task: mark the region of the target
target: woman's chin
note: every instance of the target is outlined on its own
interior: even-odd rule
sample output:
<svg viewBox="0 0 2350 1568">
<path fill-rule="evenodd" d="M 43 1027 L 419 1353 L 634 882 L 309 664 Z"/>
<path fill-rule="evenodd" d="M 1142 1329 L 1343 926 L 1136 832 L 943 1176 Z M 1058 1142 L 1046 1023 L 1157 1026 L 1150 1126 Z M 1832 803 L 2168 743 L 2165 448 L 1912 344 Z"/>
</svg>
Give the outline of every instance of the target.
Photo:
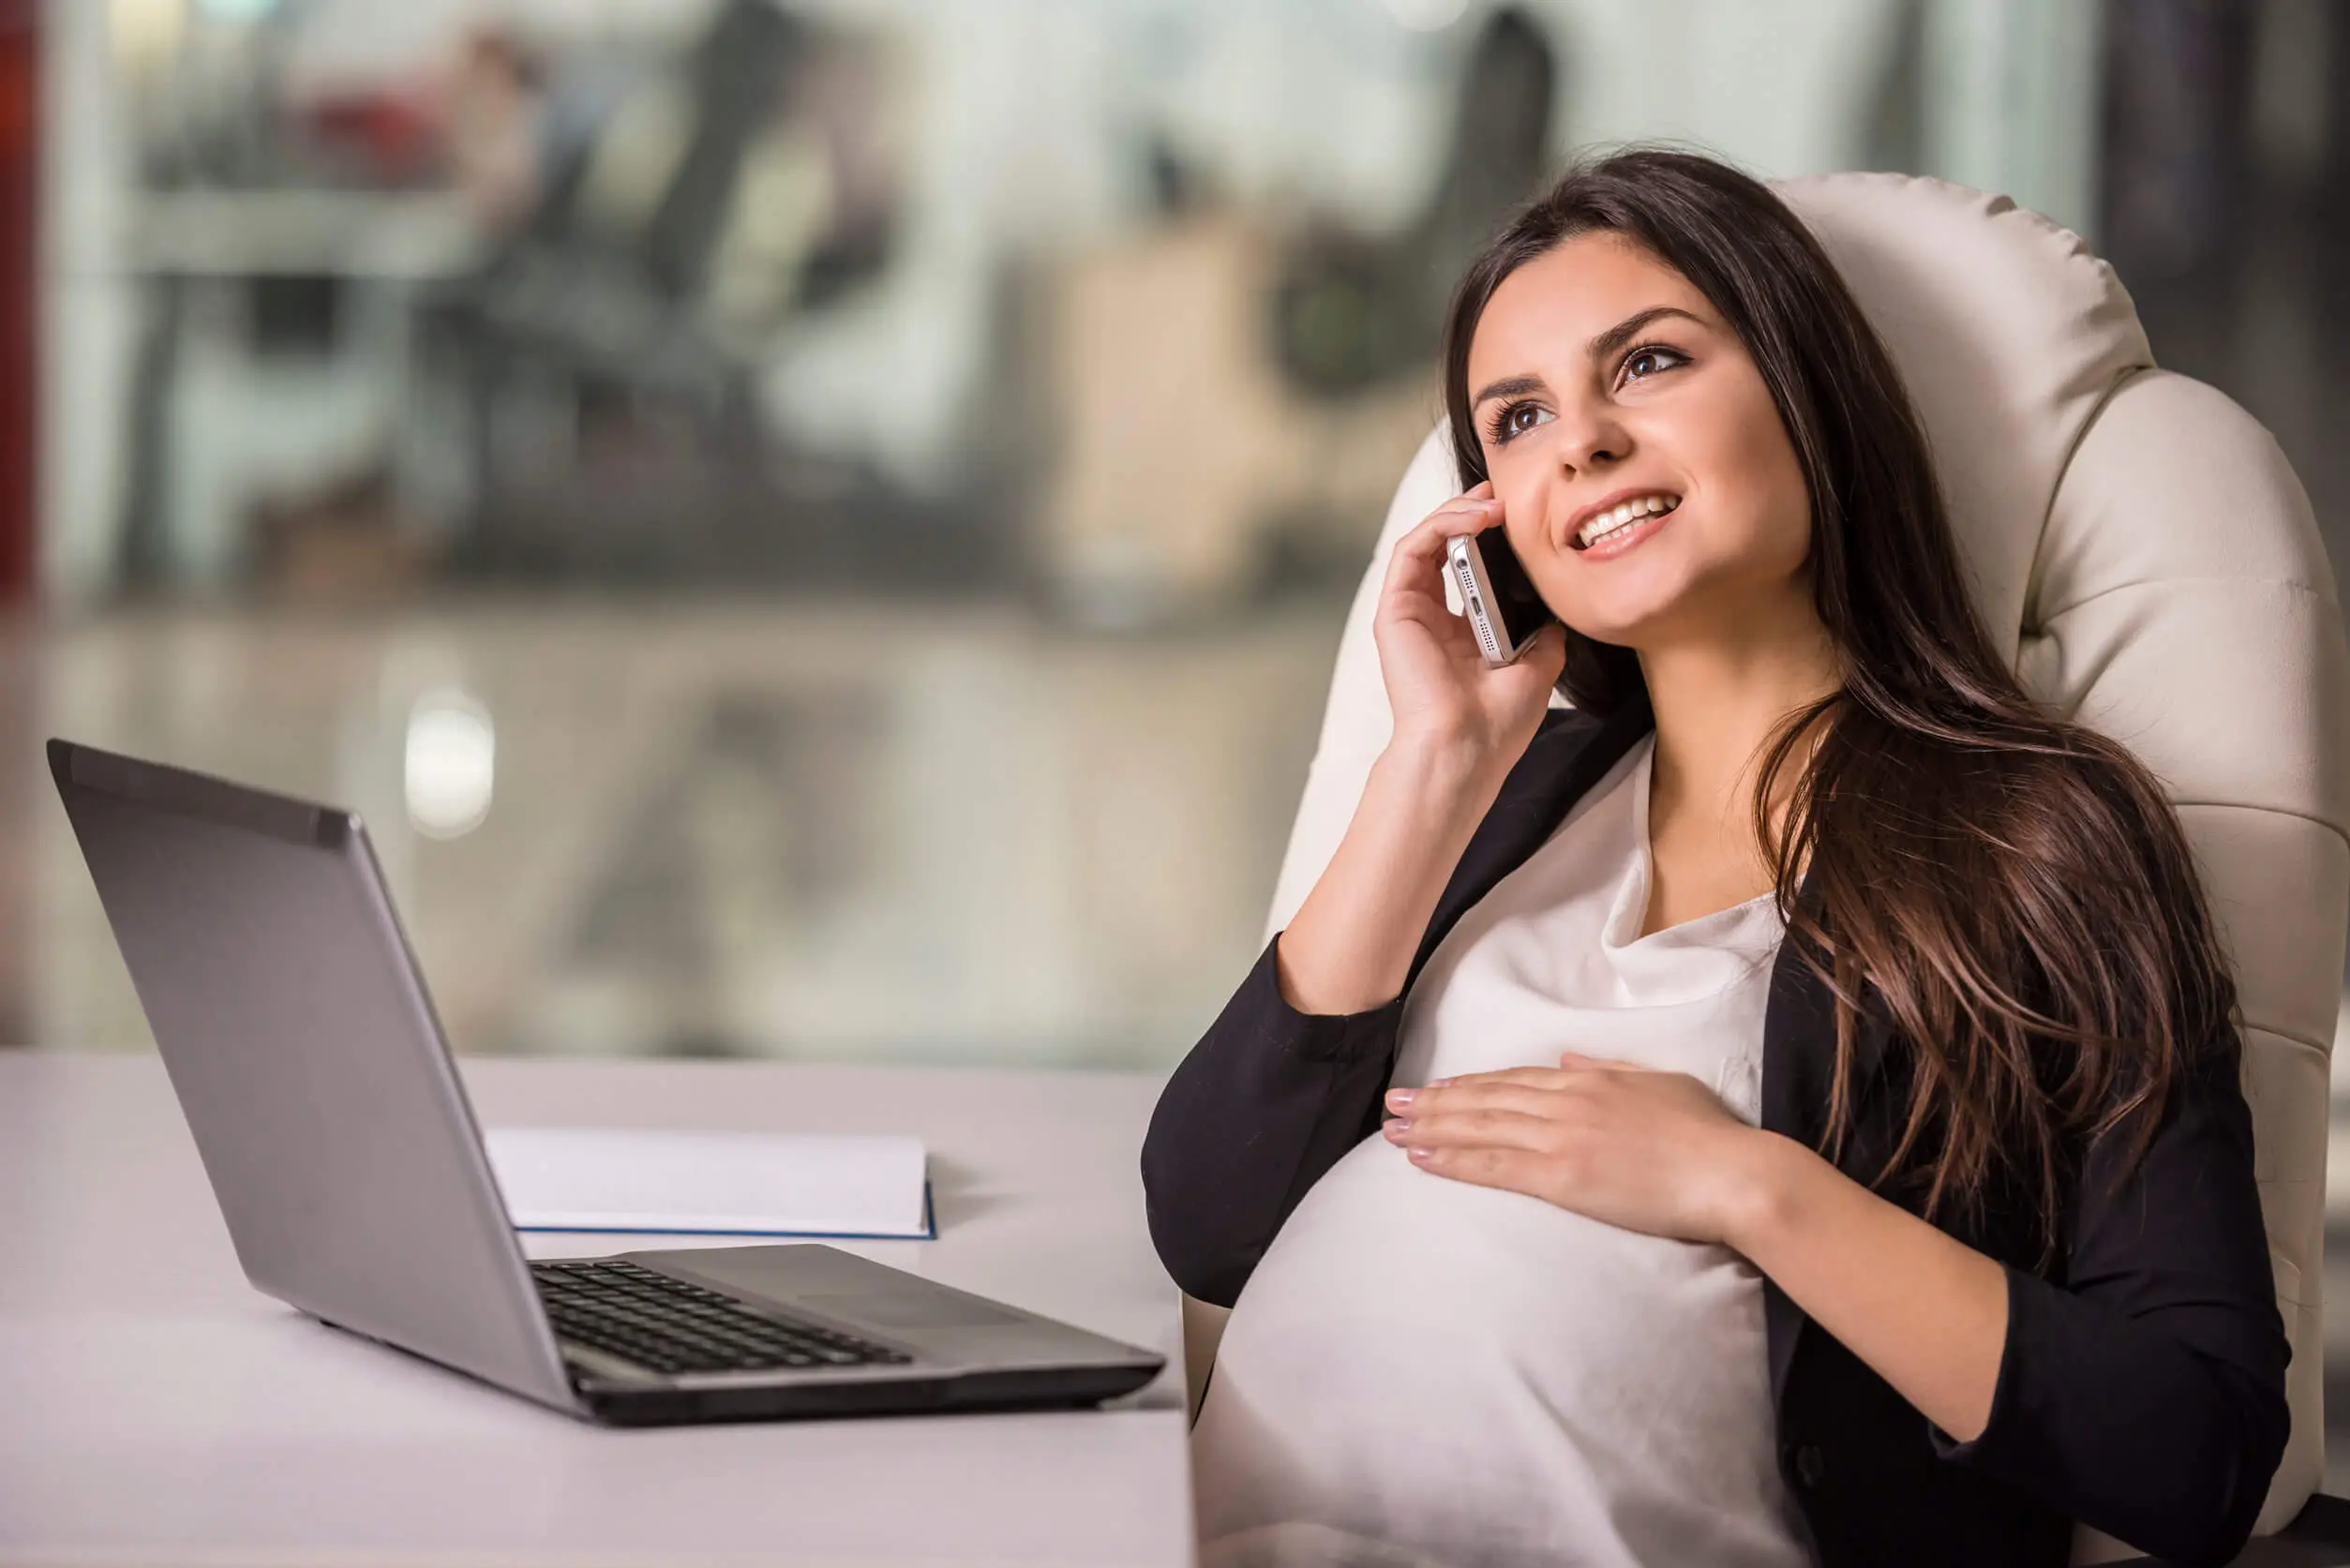
<svg viewBox="0 0 2350 1568">
<path fill-rule="evenodd" d="M 1615 583 L 1603 596 L 1587 593 L 1566 603 L 1566 612 L 1561 618 L 1568 627 L 1594 641 L 1637 649 L 1660 640 L 1679 640 L 1685 636 L 1693 620 L 1701 622 L 1705 618 L 1699 612 L 1704 595 L 1691 592 L 1692 585 L 1677 573 L 1669 580 Z"/>
<path fill-rule="evenodd" d="M 1563 620 L 1578 634 L 1593 641 L 1638 650 L 1645 644 L 1655 639 L 1664 626 L 1669 625 L 1669 618 L 1646 615 L 1618 616 L 1598 616 L 1580 614 Z"/>
</svg>

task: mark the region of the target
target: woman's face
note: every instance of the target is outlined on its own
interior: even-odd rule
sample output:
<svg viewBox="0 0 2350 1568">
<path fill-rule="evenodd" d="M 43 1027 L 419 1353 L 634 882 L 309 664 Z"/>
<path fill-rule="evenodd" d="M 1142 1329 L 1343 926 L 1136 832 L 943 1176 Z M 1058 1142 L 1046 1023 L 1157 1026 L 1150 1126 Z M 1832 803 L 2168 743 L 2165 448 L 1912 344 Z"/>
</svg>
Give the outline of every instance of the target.
<svg viewBox="0 0 2350 1568">
<path fill-rule="evenodd" d="M 1474 333 L 1467 368 L 1473 416 L 1510 541 L 1544 598 L 1570 627 L 1598 640 L 1649 650 L 1670 641 L 1743 638 L 1795 614 L 1808 620 L 1809 502 L 1802 471 L 1774 405 L 1746 349 L 1697 288 L 1639 246 L 1604 231 L 1579 237 L 1515 271 L 1493 293 Z"/>
</svg>

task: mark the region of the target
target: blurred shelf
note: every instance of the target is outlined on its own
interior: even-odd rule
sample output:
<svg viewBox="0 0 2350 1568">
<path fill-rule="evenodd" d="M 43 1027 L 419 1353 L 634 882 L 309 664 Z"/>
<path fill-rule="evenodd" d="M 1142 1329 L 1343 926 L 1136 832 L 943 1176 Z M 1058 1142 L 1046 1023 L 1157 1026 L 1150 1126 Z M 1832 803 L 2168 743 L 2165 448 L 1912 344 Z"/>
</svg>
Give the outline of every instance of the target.
<svg viewBox="0 0 2350 1568">
<path fill-rule="evenodd" d="M 441 192 L 391 193 L 322 189 L 157 192 L 133 198 L 124 225 L 119 272 L 131 276 L 325 276 L 415 282 L 459 275 L 477 267 L 488 248 L 489 238 L 458 198 Z"/>
</svg>

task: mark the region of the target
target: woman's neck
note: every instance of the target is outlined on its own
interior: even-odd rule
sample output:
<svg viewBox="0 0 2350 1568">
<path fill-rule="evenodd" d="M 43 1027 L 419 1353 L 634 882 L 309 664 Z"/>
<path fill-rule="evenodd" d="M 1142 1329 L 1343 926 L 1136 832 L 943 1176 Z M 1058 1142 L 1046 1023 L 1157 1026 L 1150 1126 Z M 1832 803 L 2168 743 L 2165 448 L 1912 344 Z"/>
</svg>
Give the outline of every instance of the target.
<svg viewBox="0 0 2350 1568">
<path fill-rule="evenodd" d="M 1774 635 L 1737 641 L 1693 641 L 1640 650 L 1642 668 L 1656 723 L 1650 811 L 1652 839 L 1661 849 L 1664 841 L 1743 847 L 1749 866 L 1761 864 L 1760 845 L 1754 839 L 1754 793 L 1765 748 L 1784 718 L 1836 690 L 1840 678 L 1833 643 L 1806 605 L 1801 618 Z M 1782 774 L 1772 815 L 1776 819 L 1800 769 Z"/>
</svg>

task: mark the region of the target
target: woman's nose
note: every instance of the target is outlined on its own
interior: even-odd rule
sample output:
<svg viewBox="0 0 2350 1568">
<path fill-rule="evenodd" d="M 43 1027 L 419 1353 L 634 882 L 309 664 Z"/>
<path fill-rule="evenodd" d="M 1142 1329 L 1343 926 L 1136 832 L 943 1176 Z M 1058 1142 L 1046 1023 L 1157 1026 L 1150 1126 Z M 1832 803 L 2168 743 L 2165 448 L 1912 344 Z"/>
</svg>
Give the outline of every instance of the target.
<svg viewBox="0 0 2350 1568">
<path fill-rule="evenodd" d="M 1563 468 L 1569 474 L 1603 470 L 1620 462 L 1630 454 L 1631 441 L 1628 431 L 1604 407 L 1563 411 L 1558 419 L 1562 427 L 1554 450 Z"/>
</svg>

